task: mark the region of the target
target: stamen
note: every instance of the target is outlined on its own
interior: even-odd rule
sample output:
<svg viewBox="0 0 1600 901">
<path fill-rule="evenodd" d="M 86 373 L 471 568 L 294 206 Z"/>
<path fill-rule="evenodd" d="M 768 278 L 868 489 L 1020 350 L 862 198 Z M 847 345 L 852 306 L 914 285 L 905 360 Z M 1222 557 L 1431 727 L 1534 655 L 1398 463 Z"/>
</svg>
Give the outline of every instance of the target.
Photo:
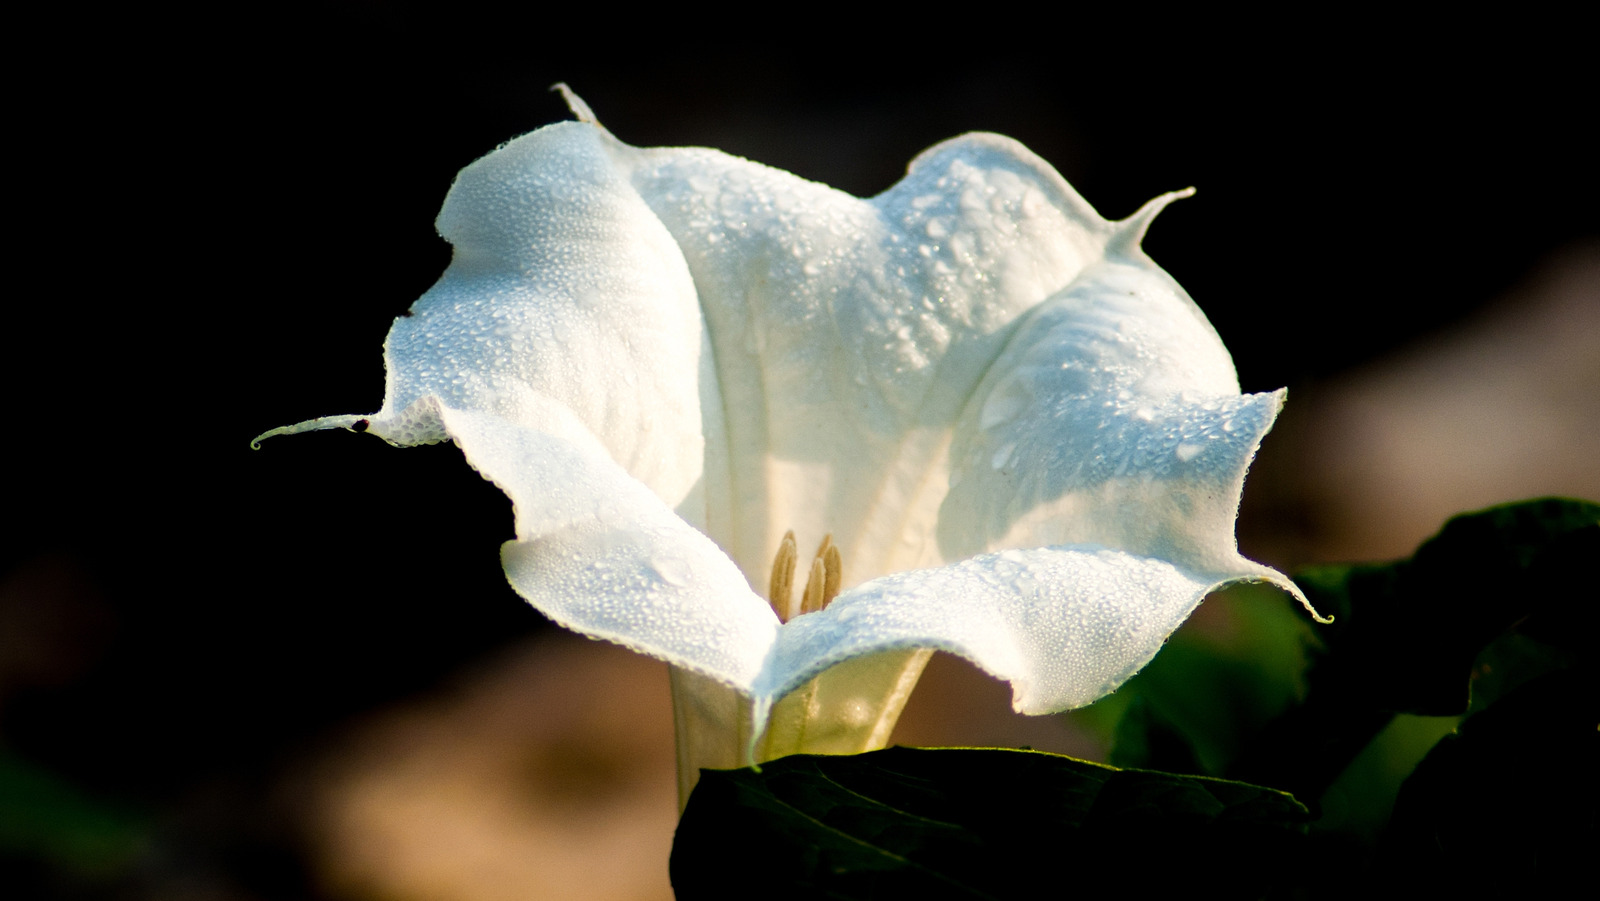
<svg viewBox="0 0 1600 901">
<path fill-rule="evenodd" d="M 791 529 L 784 535 L 774 559 L 769 587 L 769 602 L 781 622 L 787 622 L 793 614 L 793 593 L 792 588 L 798 555 L 794 534 Z"/>
<path fill-rule="evenodd" d="M 802 600 L 801 613 L 809 613 L 823 609 L 838 595 L 842 579 L 842 558 L 837 546 L 831 542 L 831 533 L 825 536 L 816 553 Z"/>
<path fill-rule="evenodd" d="M 827 606 L 840 594 L 842 579 L 842 556 L 837 546 L 829 543 L 823 558 L 826 574 L 821 609 Z"/>
<path fill-rule="evenodd" d="M 824 590 L 825 577 L 825 567 L 821 557 L 813 558 L 812 565 L 804 591 L 800 609 L 801 614 L 814 612 L 821 609 Z"/>
<path fill-rule="evenodd" d="M 795 601 L 793 587 L 798 558 L 797 544 L 792 529 L 785 534 L 776 553 L 770 578 L 768 599 L 781 623 L 787 622 L 795 616 L 824 609 L 839 595 L 842 581 L 842 557 L 838 547 L 832 543 L 831 533 L 824 537 L 809 568 L 808 577 L 798 605 Z"/>
</svg>

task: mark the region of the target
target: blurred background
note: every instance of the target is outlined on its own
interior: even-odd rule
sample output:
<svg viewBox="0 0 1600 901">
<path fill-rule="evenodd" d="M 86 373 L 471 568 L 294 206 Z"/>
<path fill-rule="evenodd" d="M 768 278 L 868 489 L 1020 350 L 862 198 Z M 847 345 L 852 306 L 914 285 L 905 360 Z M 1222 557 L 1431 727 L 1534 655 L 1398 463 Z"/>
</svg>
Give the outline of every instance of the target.
<svg viewBox="0 0 1600 901">
<path fill-rule="evenodd" d="M 921 148 L 968 130 L 1008 133 L 1052 163 L 1108 218 L 1121 218 L 1161 191 L 1199 188 L 1156 222 L 1145 248 L 1191 292 L 1233 352 L 1245 391 L 1290 387 L 1290 403 L 1253 469 L 1239 528 L 1244 552 L 1274 565 L 1404 556 L 1456 511 L 1539 494 L 1600 495 L 1600 226 L 1595 225 L 1594 66 L 1558 23 L 1165 20 L 1148 11 L 1027 23 L 996 8 L 941 22 L 908 7 L 893 32 L 870 33 L 820 7 L 792 8 L 759 28 L 749 13 L 659 22 L 586 12 L 338 2 L 308 7 L 248 5 L 206 15 L 90 10 L 17 24 L 11 61 L 19 275 L 4 326 L 13 426 L 0 502 L 0 878 L 8 897 L 226 899 L 664 898 L 675 811 L 665 667 L 551 627 L 503 582 L 497 547 L 512 534 L 509 504 L 447 445 L 402 451 L 340 431 L 280 440 L 252 453 L 249 438 L 276 425 L 380 405 L 384 333 L 449 261 L 431 223 L 456 170 L 504 141 L 568 114 L 549 84 L 568 81 L 619 138 L 637 145 L 709 145 L 868 197 L 888 188 Z M 1103 758 L 1106 738 L 1087 721 L 1011 716 L 1008 688 L 942 657 L 931 667 L 896 736 L 901 743 L 1029 746 Z"/>
</svg>

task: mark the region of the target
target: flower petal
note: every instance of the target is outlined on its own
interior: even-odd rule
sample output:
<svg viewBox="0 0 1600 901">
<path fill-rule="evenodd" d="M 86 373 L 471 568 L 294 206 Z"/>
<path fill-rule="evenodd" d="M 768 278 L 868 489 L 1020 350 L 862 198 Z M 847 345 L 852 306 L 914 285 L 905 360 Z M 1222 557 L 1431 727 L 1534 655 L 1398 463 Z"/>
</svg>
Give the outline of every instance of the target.
<svg viewBox="0 0 1600 901">
<path fill-rule="evenodd" d="M 1140 251 L 1137 242 L 1152 215 L 1177 195 L 1166 195 L 1123 224 L 1103 260 L 1085 269 L 1071 285 L 1035 309 L 1015 332 L 961 417 L 952 444 L 952 485 L 939 514 L 939 542 L 946 557 L 957 558 L 1003 547 L 1092 544 L 1167 561 L 1205 579 L 1262 578 L 1278 584 L 1305 601 L 1287 577 L 1239 556 L 1233 532 L 1246 471 L 1283 402 L 1284 393 L 1241 395 L 1229 354 L 1207 320 L 1179 285 Z"/>
<path fill-rule="evenodd" d="M 873 580 L 843 595 L 825 610 L 787 623 L 755 687 L 758 726 L 773 702 L 832 665 L 867 655 L 908 648 L 932 648 L 958 654 L 1012 685 L 1016 710 L 1036 715 L 1085 705 L 1109 693 L 1150 660 L 1208 592 L 1228 581 L 1196 574 L 1166 562 L 1107 548 L 1081 546 L 1009 550 L 977 557 L 937 569 L 908 571 Z"/>
<path fill-rule="evenodd" d="M 701 400 L 720 407 L 713 380 L 702 379 L 703 327 L 693 284 L 674 241 L 616 168 L 607 149 L 614 141 L 596 126 L 575 122 L 553 125 L 517 139 L 461 170 L 446 199 L 436 224 L 454 249 L 451 266 L 405 317 L 397 318 L 386 343 L 387 387 L 383 411 L 373 418 L 370 431 L 408 443 L 441 436 L 406 415 L 418 399 L 431 396 L 450 409 L 482 411 L 541 431 L 591 435 L 631 474 L 673 506 L 683 500 L 701 477 L 704 457 Z"/>
<path fill-rule="evenodd" d="M 947 561 L 930 537 L 947 482 L 945 452 L 951 427 L 1023 314 L 1100 260 L 1114 231 L 1052 168 L 1012 139 L 977 133 L 942 143 L 917 157 L 905 178 L 878 198 L 862 200 L 794 175 L 711 150 L 613 148 L 621 167 L 679 244 L 700 295 L 726 405 L 732 496 L 739 498 L 728 528 L 711 530 L 754 581 L 760 579 L 784 531 L 793 529 L 804 547 L 831 532 L 848 565 L 847 580 L 862 581 L 893 570 Z"/>
<path fill-rule="evenodd" d="M 518 540 L 505 543 L 501 554 L 509 581 L 524 598 L 560 624 L 590 636 L 609 640 L 748 692 L 780 626 L 768 603 L 752 593 L 740 571 L 716 545 L 681 519 L 659 499 L 597 448 L 586 448 L 481 412 L 441 409 L 443 427 L 460 446 L 472 466 L 512 497 Z"/>
</svg>

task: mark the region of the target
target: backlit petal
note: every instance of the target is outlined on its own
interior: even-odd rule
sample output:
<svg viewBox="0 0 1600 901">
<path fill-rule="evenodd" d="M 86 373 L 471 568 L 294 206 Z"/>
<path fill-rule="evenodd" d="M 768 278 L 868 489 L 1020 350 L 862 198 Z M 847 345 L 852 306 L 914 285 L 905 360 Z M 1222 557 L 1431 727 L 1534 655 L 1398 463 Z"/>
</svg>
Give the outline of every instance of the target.
<svg viewBox="0 0 1600 901">
<path fill-rule="evenodd" d="M 487 414 L 446 409 L 441 413 L 445 428 L 462 448 L 470 464 L 509 495 L 515 508 L 517 540 L 505 543 L 502 554 L 507 576 L 519 593 L 556 622 L 593 637 L 606 639 L 732 685 L 747 688 L 753 683 L 780 626 L 767 602 L 751 592 L 741 573 L 716 545 L 673 513 L 663 502 L 606 456 Z"/>
<path fill-rule="evenodd" d="M 1044 713 L 1085 705 L 1112 691 L 1153 657 L 1165 640 L 1218 582 L 1164 562 L 1111 549 L 1084 546 L 1001 551 L 933 570 L 912 570 L 874 580 L 844 594 L 825 611 L 787 624 L 755 690 L 759 705 L 766 705 L 835 663 L 882 651 L 914 647 L 934 648 L 962 656 L 1012 685 L 1016 710 L 1026 713 Z"/>
</svg>

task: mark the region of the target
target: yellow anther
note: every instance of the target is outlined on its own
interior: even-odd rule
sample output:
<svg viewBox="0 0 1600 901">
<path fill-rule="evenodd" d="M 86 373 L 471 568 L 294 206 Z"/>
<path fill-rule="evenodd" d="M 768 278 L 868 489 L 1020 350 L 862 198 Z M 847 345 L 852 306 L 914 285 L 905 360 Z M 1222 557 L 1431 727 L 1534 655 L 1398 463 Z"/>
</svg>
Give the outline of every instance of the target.
<svg viewBox="0 0 1600 901">
<path fill-rule="evenodd" d="M 826 575 L 821 605 L 824 609 L 840 593 L 842 580 L 842 556 L 837 546 L 830 541 L 823 556 Z"/>
<path fill-rule="evenodd" d="M 791 529 L 784 535 L 774 559 L 769 587 L 769 602 L 781 622 L 786 622 L 792 617 L 793 593 L 792 587 L 798 555 L 794 534 Z"/>
<path fill-rule="evenodd" d="M 823 562 L 818 558 L 814 558 L 802 597 L 799 613 L 810 613 L 821 609 L 825 576 Z"/>
<path fill-rule="evenodd" d="M 833 546 L 831 533 L 824 534 L 824 536 L 814 556 L 815 559 L 822 559 L 829 548 Z"/>
<path fill-rule="evenodd" d="M 815 555 L 803 596 L 800 613 L 809 613 L 824 609 L 838 594 L 842 577 L 842 560 L 839 550 L 832 542 L 830 534 L 825 536 Z"/>
<path fill-rule="evenodd" d="M 842 558 L 838 547 L 832 543 L 831 534 L 824 536 L 810 567 L 807 580 L 798 605 L 793 596 L 793 584 L 798 559 L 797 544 L 791 529 L 785 534 L 774 559 L 769 588 L 769 601 L 781 622 L 787 622 L 795 616 L 824 609 L 839 594 L 842 581 Z"/>
</svg>

